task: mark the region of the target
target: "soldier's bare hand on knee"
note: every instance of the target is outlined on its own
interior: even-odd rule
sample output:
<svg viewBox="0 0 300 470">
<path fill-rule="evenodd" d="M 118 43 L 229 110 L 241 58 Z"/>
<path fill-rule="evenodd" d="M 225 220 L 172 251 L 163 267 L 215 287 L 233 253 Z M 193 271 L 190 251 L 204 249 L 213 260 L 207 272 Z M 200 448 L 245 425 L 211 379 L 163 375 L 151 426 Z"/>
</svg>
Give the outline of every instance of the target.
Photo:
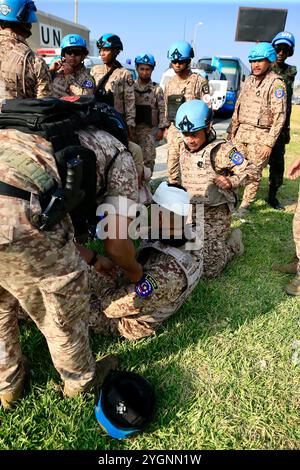
<svg viewBox="0 0 300 470">
<path fill-rule="evenodd" d="M 229 178 L 225 176 L 217 176 L 219 177 L 215 177 L 214 180 L 213 180 L 216 185 L 217 186 L 221 189 L 226 190 L 228 190 L 232 188 L 232 185 Z"/>
<path fill-rule="evenodd" d="M 271 154 L 272 150 L 272 148 L 266 145 L 264 145 L 261 150 L 261 151 L 260 155 L 263 160 L 265 160 L 269 158 Z"/>
</svg>

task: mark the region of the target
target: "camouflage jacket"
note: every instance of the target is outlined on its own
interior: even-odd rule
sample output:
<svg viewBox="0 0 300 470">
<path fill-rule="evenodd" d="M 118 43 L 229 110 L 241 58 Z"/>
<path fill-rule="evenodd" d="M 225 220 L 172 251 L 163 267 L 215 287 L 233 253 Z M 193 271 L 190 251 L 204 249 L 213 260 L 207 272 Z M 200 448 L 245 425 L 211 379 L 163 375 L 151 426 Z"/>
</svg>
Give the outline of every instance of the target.
<svg viewBox="0 0 300 470">
<path fill-rule="evenodd" d="M 73 73 L 65 76 L 61 73 L 56 74 L 53 83 L 53 96 L 59 98 L 64 96 L 85 95 L 93 95 L 95 87 L 95 83 L 94 80 L 83 65 L 80 69 Z"/>
<path fill-rule="evenodd" d="M 107 81 L 104 87 L 106 91 L 112 91 L 114 98 L 114 108 L 123 115 L 128 126 L 135 127 L 135 106 L 134 83 L 130 72 L 125 67 L 121 67 L 114 70 Z M 91 76 L 95 79 L 96 86 L 103 77 L 109 70 L 105 64 L 101 65 L 95 65 L 91 70 Z M 119 62 L 116 63 L 120 65 Z"/>
<path fill-rule="evenodd" d="M 135 97 L 135 102 L 136 106 L 150 106 L 152 111 L 152 127 L 157 127 L 163 129 L 168 126 L 168 122 L 165 116 L 165 105 L 163 92 L 160 86 L 156 83 L 151 80 L 145 85 L 142 85 L 137 79 L 134 83 Z"/>
<path fill-rule="evenodd" d="M 0 30 L 0 99 L 23 98 L 42 98 L 52 95 L 52 83 L 50 73 L 44 60 L 36 56 L 23 37 L 7 29 Z"/>
<path fill-rule="evenodd" d="M 200 75 L 191 71 L 188 76 L 185 80 L 182 80 L 176 75 L 167 82 L 164 94 L 165 100 L 165 106 L 166 120 L 168 115 L 168 98 L 173 95 L 183 95 L 186 101 L 197 99 L 201 99 L 209 104 L 211 100 L 208 81 Z"/>
<path fill-rule="evenodd" d="M 287 92 L 287 112 L 285 124 L 284 128 L 289 128 L 290 124 L 290 117 L 292 108 L 292 104 L 293 86 L 296 74 L 297 74 L 297 67 L 289 65 L 284 63 L 282 67 L 281 67 L 274 63 L 272 67 L 272 71 L 273 71 L 283 79 L 285 83 Z"/>
</svg>

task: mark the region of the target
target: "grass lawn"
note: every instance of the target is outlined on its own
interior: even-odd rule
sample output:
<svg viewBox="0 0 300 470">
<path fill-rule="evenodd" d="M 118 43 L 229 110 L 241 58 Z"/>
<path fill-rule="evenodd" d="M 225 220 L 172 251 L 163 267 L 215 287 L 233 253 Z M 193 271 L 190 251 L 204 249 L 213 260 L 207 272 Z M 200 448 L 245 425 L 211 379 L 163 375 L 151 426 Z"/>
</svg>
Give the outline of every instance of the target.
<svg viewBox="0 0 300 470">
<path fill-rule="evenodd" d="M 22 349 L 31 362 L 31 380 L 26 396 L 14 410 L 6 413 L 0 409 L 0 449 L 158 449 L 295 449 L 300 447 L 299 405 L 300 385 L 300 345 L 298 355 L 295 341 L 300 340 L 300 299 L 287 296 L 282 289 L 291 277 L 271 270 L 273 261 L 287 262 L 292 259 L 295 251 L 292 236 L 292 209 L 297 198 L 299 183 L 286 180 L 278 198 L 289 205 L 286 212 L 273 211 L 264 201 L 267 193 L 267 170 L 257 200 L 249 216 L 242 221 L 235 221 L 234 226 L 242 228 L 246 253 L 232 262 L 217 280 L 201 281 L 188 301 L 173 318 L 169 319 L 155 337 L 133 342 L 92 336 L 92 348 L 97 357 L 109 352 L 119 354 L 122 369 L 138 372 L 148 378 L 154 385 L 157 396 L 157 409 L 155 419 L 147 431 L 130 440 L 119 441 L 108 438 L 100 428 L 94 416 L 92 394 L 72 400 L 62 400 L 57 391 L 58 375 L 53 366 L 43 336 L 31 325 L 21 325 Z M 287 148 L 287 165 L 300 155 L 300 106 L 294 106 L 292 118 L 292 141 Z"/>
</svg>

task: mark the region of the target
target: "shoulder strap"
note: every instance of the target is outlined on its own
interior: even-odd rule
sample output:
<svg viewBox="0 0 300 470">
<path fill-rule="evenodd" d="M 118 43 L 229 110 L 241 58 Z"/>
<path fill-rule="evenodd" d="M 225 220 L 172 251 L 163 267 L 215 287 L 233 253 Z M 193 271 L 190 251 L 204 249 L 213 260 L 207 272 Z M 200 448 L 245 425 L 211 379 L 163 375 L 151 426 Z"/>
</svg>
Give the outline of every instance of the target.
<svg viewBox="0 0 300 470">
<path fill-rule="evenodd" d="M 113 66 L 112 66 L 110 70 L 100 79 L 97 85 L 95 91 L 95 95 L 96 93 L 96 92 L 102 89 L 103 90 L 109 78 L 115 70 L 122 67 L 120 63 L 118 62 Z"/>
</svg>

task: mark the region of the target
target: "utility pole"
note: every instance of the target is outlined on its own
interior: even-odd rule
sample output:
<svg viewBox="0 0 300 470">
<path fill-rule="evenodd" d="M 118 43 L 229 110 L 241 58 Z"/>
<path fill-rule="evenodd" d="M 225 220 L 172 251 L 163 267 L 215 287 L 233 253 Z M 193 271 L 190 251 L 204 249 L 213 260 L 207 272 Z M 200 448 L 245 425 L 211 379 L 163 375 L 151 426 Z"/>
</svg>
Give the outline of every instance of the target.
<svg viewBox="0 0 300 470">
<path fill-rule="evenodd" d="M 78 23 L 78 0 L 74 0 L 74 22 L 77 23 Z"/>
</svg>

